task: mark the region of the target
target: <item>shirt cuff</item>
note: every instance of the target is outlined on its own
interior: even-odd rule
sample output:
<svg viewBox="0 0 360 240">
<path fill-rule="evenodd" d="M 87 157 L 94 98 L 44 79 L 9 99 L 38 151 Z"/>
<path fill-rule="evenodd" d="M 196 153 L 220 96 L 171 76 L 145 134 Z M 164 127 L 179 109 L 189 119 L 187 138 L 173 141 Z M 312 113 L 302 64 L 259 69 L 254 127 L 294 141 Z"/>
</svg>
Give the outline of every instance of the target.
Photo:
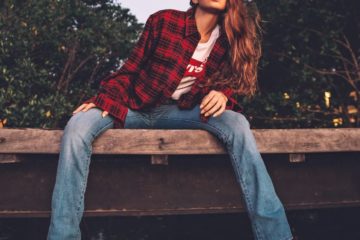
<svg viewBox="0 0 360 240">
<path fill-rule="evenodd" d="M 127 107 L 123 104 L 117 101 L 116 101 L 107 95 L 103 93 L 99 93 L 94 99 L 94 104 L 98 107 L 104 111 L 107 111 L 110 115 L 114 117 L 114 128 L 124 128 L 125 121 L 128 111 L 128 107 Z"/>
<path fill-rule="evenodd" d="M 222 92 L 227 98 L 228 100 L 225 109 L 233 110 L 234 111 L 239 112 L 243 112 L 243 108 L 233 96 L 233 90 L 230 88 L 224 88 L 226 89 L 216 90 Z"/>
</svg>

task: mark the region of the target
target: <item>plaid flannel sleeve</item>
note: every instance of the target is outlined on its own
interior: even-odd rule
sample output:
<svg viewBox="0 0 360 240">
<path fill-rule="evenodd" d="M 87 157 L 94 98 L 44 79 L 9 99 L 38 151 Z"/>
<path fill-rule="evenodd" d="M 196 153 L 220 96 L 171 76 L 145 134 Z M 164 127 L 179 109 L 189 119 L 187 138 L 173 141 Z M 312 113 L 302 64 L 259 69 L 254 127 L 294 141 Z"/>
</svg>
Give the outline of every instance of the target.
<svg viewBox="0 0 360 240">
<path fill-rule="evenodd" d="M 82 103 L 93 103 L 98 107 L 105 111 L 109 112 L 109 114 L 115 117 L 115 126 L 119 126 L 123 127 L 128 108 L 124 103 L 127 102 L 128 91 L 131 82 L 137 75 L 143 64 L 148 58 L 153 47 L 155 36 L 154 30 L 156 23 L 155 19 L 156 15 L 152 14 L 147 20 L 143 31 L 139 39 L 130 54 L 128 58 L 119 70 L 105 78 L 100 83 L 100 88 L 97 94 Z M 127 94 L 123 94 L 126 90 Z"/>
<path fill-rule="evenodd" d="M 225 87 L 216 91 L 221 91 L 228 99 L 226 106 L 226 109 L 232 110 L 238 112 L 243 112 L 243 108 L 236 99 L 232 89 L 227 87 Z"/>
</svg>

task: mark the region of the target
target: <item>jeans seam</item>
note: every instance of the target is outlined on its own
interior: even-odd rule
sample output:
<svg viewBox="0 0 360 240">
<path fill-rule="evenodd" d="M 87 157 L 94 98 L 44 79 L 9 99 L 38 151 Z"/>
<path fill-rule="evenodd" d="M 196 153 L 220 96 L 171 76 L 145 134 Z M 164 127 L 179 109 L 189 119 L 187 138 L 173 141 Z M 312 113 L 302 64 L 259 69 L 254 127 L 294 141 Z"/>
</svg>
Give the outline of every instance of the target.
<svg viewBox="0 0 360 240">
<path fill-rule="evenodd" d="M 80 199 L 79 199 L 76 210 L 77 210 L 77 217 L 80 218 L 80 214 L 81 214 L 80 210 L 81 204 L 84 198 L 86 188 L 85 186 L 87 182 L 87 178 L 89 173 L 89 167 L 90 163 L 89 162 L 91 157 L 92 151 L 92 144 L 95 138 L 93 135 L 91 135 L 90 140 L 90 151 L 89 151 L 87 156 L 86 159 L 87 164 L 85 165 L 87 166 L 85 170 L 86 171 L 85 176 L 83 179 L 82 177 L 81 193 Z M 97 137 L 99 133 L 113 123 L 111 120 L 110 122 L 98 130 L 95 134 L 96 138 Z"/>
<path fill-rule="evenodd" d="M 227 145 L 231 145 L 229 143 L 230 136 L 228 136 L 220 129 L 208 123 L 201 123 L 197 121 L 187 119 L 162 117 L 158 119 L 169 119 L 173 120 L 184 121 L 194 123 L 199 125 L 204 124 L 216 130 L 221 134 L 224 139 L 224 143 Z M 248 191 L 245 184 L 241 178 L 238 174 L 237 171 L 234 171 L 235 173 L 238 177 L 239 181 L 241 181 L 243 192 L 245 194 L 243 194 L 247 201 L 250 209 L 252 211 L 254 210 L 250 200 L 248 196 Z M 238 168 L 238 164 L 236 163 L 236 159 L 234 154 L 230 151 L 228 151 L 228 155 L 230 153 L 231 156 L 233 157 L 234 161 L 230 161 L 232 162 L 236 165 L 234 166 Z M 259 226 L 254 223 L 254 224 L 256 228 L 256 232 L 260 237 L 261 235 Z"/>
<path fill-rule="evenodd" d="M 124 129 L 130 119 L 139 119 L 139 117 L 141 121 L 146 125 L 143 125 L 147 127 L 151 126 L 151 120 L 150 116 L 146 118 L 144 115 L 146 114 L 146 113 L 139 111 L 135 111 L 135 113 L 140 115 L 140 117 L 135 115 L 129 115 L 129 112 L 127 115 L 124 121 Z M 148 120 L 149 122 L 146 121 Z"/>
<path fill-rule="evenodd" d="M 231 147 L 230 138 L 231 140 L 231 134 L 226 134 L 221 128 L 217 128 L 216 126 L 209 123 L 202 122 L 195 120 L 172 117 L 168 117 L 164 114 L 160 114 L 160 116 L 157 116 L 157 112 L 156 114 L 149 114 L 148 116 L 150 121 L 150 125 L 154 127 L 155 121 L 167 120 L 185 122 L 192 123 L 196 126 L 205 126 L 217 132 L 230 151 L 228 151 L 233 160 L 231 161 L 234 165 L 235 168 L 239 169 L 238 161 L 236 155 Z M 251 201 L 248 188 L 245 183 L 247 182 L 242 177 L 236 170 L 235 173 L 241 184 L 245 201 L 247 202 L 248 208 L 249 211 L 254 212 L 254 207 Z M 256 235 L 256 239 L 261 240 L 265 239 L 261 224 L 255 223 L 257 222 L 253 221 L 255 233 Z M 282 240 L 292 240 L 291 234 L 289 238 L 285 238 Z M 132 118 L 136 118 L 136 116 L 126 116 Z M 249 121 L 247 122 L 249 129 L 250 127 Z"/>
<path fill-rule="evenodd" d="M 254 210 L 253 206 L 249 198 L 248 193 L 249 193 L 247 188 L 246 185 L 241 177 L 238 173 L 237 171 L 234 171 L 242 185 L 242 189 L 245 200 L 248 202 L 249 208 L 252 212 Z M 230 154 L 234 161 L 230 161 L 236 166 L 234 167 L 239 168 L 239 166 L 236 161 L 237 159 L 233 153 L 234 152 L 230 151 Z M 260 236 L 262 236 L 259 226 L 254 222 L 255 227 L 257 235 Z M 259 238 L 262 239 L 261 237 Z M 249 215 L 250 217 L 250 214 Z"/>
</svg>

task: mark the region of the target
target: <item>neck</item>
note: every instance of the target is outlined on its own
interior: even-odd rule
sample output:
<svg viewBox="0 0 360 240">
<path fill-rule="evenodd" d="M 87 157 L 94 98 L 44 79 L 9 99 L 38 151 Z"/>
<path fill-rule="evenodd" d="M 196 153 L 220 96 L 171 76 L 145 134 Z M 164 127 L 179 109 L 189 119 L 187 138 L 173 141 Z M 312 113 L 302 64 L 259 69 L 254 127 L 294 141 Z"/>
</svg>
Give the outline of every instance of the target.
<svg viewBox="0 0 360 240">
<path fill-rule="evenodd" d="M 195 13 L 195 18 L 198 31 L 202 37 L 204 37 L 210 35 L 212 31 L 215 27 L 218 21 L 218 13 L 214 12 L 207 11 L 206 9 L 202 9 L 199 5 L 198 7 L 197 5 Z"/>
</svg>

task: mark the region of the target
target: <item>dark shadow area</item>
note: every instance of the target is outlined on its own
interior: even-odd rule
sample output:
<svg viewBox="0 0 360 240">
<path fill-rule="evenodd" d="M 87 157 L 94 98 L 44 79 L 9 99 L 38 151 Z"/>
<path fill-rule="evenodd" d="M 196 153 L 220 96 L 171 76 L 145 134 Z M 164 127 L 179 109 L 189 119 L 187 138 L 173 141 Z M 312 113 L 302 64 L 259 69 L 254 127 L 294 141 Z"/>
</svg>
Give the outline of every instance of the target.
<svg viewBox="0 0 360 240">
<path fill-rule="evenodd" d="M 247 240 L 253 239 L 250 224 L 246 213 L 238 214 L 218 214 L 196 215 L 158 216 L 134 217 L 90 217 L 84 218 L 81 224 L 83 235 L 83 239 L 90 240 L 203 240 Z M 330 239 L 337 240 L 341 239 L 354 240 L 360 239 L 360 224 L 358 216 L 360 215 L 360 207 L 349 207 L 347 208 L 339 208 L 304 210 L 296 210 L 288 211 L 288 218 L 294 234 L 298 239 L 305 240 L 315 240 Z M 49 222 L 48 218 L 9 218 L 0 220 L 0 240 L 13 240 L 34 239 L 38 240 L 45 239 Z"/>
</svg>

